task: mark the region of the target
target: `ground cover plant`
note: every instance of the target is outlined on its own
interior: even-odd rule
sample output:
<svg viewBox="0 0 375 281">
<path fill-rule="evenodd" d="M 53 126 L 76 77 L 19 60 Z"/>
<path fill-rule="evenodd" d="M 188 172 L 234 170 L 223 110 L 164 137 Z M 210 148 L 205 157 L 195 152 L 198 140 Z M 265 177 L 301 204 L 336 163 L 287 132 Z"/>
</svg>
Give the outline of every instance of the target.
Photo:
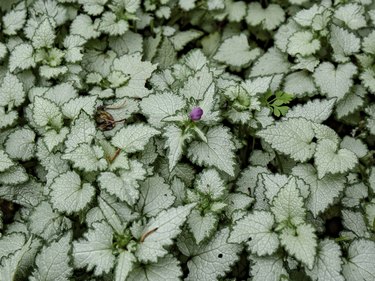
<svg viewBox="0 0 375 281">
<path fill-rule="evenodd" d="M 332 1 L 280 0 L 247 1 L 219 0 L 10 0 L 0 2 L 0 280 L 104 280 L 163 281 L 167 280 L 340 281 L 375 281 L 375 159 L 375 3 L 371 0 L 336 0 Z"/>
</svg>

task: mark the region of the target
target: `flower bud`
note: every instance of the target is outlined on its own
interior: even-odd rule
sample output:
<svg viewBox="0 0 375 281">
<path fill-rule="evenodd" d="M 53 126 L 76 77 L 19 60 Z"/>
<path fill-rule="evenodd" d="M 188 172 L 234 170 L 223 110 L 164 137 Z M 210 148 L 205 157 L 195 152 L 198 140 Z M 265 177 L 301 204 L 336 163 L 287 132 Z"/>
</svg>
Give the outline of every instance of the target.
<svg viewBox="0 0 375 281">
<path fill-rule="evenodd" d="M 192 109 L 189 115 L 189 116 L 192 121 L 196 121 L 200 120 L 203 114 L 203 110 L 199 107 L 196 107 Z"/>
</svg>

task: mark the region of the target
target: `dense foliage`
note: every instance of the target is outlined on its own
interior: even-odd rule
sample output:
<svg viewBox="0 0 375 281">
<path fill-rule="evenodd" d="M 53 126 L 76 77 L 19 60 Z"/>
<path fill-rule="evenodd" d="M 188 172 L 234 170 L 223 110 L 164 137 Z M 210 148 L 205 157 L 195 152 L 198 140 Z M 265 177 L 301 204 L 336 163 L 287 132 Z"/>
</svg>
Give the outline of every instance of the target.
<svg viewBox="0 0 375 281">
<path fill-rule="evenodd" d="M 0 280 L 93 280 L 168 281 L 181 280 L 202 281 L 227 280 L 278 281 L 371 281 L 375 280 L 375 18 L 375 3 L 371 0 L 272 0 L 268 1 L 194 0 L 7 0 L 0 3 Z"/>
</svg>

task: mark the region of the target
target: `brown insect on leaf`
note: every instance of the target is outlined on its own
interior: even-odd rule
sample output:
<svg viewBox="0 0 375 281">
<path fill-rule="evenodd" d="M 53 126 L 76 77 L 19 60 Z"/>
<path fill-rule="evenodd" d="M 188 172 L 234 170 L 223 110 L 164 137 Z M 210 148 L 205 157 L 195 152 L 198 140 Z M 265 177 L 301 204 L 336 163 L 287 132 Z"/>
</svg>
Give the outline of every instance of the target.
<svg viewBox="0 0 375 281">
<path fill-rule="evenodd" d="M 141 236 L 140 241 L 141 243 L 144 242 L 144 241 L 147 237 L 153 233 L 158 230 L 158 227 L 155 228 L 145 233 Z"/>
<path fill-rule="evenodd" d="M 123 107 L 125 103 L 124 101 L 124 103 L 118 106 L 106 106 L 102 105 L 97 107 L 97 110 L 95 115 L 95 119 L 99 129 L 103 131 L 106 131 L 111 130 L 115 127 L 116 123 L 122 122 L 126 120 L 127 119 L 115 120 L 114 121 L 114 117 L 106 110 L 109 109 L 119 109 Z"/>
<path fill-rule="evenodd" d="M 117 149 L 114 154 L 113 156 L 109 157 L 106 158 L 109 163 L 112 163 L 120 153 L 121 152 L 121 148 L 117 148 Z"/>
</svg>

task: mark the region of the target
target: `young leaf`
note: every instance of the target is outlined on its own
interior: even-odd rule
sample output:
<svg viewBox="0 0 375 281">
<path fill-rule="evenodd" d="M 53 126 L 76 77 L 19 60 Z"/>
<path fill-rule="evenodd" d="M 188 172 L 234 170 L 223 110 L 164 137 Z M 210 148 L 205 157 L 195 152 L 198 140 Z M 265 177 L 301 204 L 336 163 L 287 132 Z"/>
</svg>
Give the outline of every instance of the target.
<svg viewBox="0 0 375 281">
<path fill-rule="evenodd" d="M 276 91 L 274 94 L 270 89 L 261 99 L 261 104 L 264 106 L 268 107 L 273 113 L 277 118 L 281 115 L 285 115 L 289 108 L 289 107 L 283 104 L 287 104 L 292 100 L 293 96 L 287 93 L 280 91 Z"/>
<path fill-rule="evenodd" d="M 62 174 L 56 178 L 51 186 L 51 191 L 50 193 L 52 205 L 56 208 L 61 212 L 65 212 L 69 214 L 82 210 L 92 199 L 95 193 L 95 188 L 91 184 L 87 183 L 82 183 L 80 177 L 75 171 L 69 171 L 63 174 Z"/>
<path fill-rule="evenodd" d="M 316 150 L 315 157 L 315 164 L 317 168 L 318 174 L 319 179 L 323 178 L 328 172 L 333 174 L 338 173 L 344 173 L 355 167 L 358 161 L 357 156 L 353 152 L 349 150 L 344 148 L 340 149 L 337 148 L 337 144 L 331 140 L 327 139 L 319 140 Z"/>
<path fill-rule="evenodd" d="M 116 133 L 111 142 L 113 146 L 123 149 L 128 153 L 131 153 L 142 150 L 152 137 L 160 133 L 159 131 L 151 127 L 151 126 L 140 123 L 136 125 L 128 125 L 127 127 L 123 128 Z"/>
<path fill-rule="evenodd" d="M 160 213 L 154 218 L 152 218 L 148 224 L 144 227 L 143 233 L 147 233 L 153 230 L 155 230 L 151 235 L 147 236 L 145 240 L 140 243 L 135 254 L 138 259 L 143 262 L 156 262 L 159 257 L 165 256 L 168 252 L 164 247 L 173 244 L 172 238 L 173 240 L 181 231 L 180 227 L 183 225 L 186 219 L 194 205 L 190 204 L 191 205 L 187 205 L 175 208 L 170 208 Z"/>
<path fill-rule="evenodd" d="M 89 230 L 84 234 L 84 238 L 73 242 L 73 249 L 74 265 L 79 268 L 87 267 L 87 270 L 94 270 L 94 275 L 99 276 L 104 273 L 108 273 L 113 267 L 115 263 L 115 257 L 112 253 L 113 230 L 111 228 L 104 220 L 100 222 L 94 222 Z"/>
<path fill-rule="evenodd" d="M 302 224 L 298 225 L 295 229 L 291 228 L 287 228 L 283 229 L 279 237 L 282 245 L 283 245 L 290 255 L 296 256 L 296 259 L 300 261 L 306 265 L 308 269 L 312 269 L 314 264 L 314 260 L 316 255 L 317 237 L 316 237 L 314 228 L 310 224 Z"/>
<path fill-rule="evenodd" d="M 173 203 L 175 199 L 169 185 L 165 183 L 162 177 L 155 175 L 156 176 L 149 177 L 140 184 L 140 197 L 137 204 L 137 208 L 142 215 L 148 217 L 154 217 L 163 210 L 168 209 Z"/>
<path fill-rule="evenodd" d="M 282 122 L 277 122 L 276 124 L 268 126 L 268 127 L 258 132 L 258 136 L 262 137 L 266 141 L 271 144 L 272 147 L 277 150 L 291 156 L 295 160 L 299 161 L 304 162 L 312 157 L 314 153 L 316 144 L 312 142 L 315 134 L 312 126 L 311 122 L 305 119 L 301 118 L 292 118 L 286 120 Z"/>
<path fill-rule="evenodd" d="M 232 176 L 234 176 L 234 156 L 233 151 L 235 147 L 234 146 L 231 140 L 231 136 L 228 129 L 222 126 L 217 126 L 215 127 L 211 127 L 206 134 L 207 142 L 197 141 L 192 142 L 188 150 L 188 156 L 191 160 L 191 161 L 200 165 L 210 166 L 214 166 Z"/>
<path fill-rule="evenodd" d="M 237 243 L 246 242 L 250 251 L 260 256 L 273 254 L 279 246 L 279 241 L 276 233 L 272 230 L 275 222 L 272 213 L 264 211 L 254 211 L 253 213 L 247 215 L 243 218 L 237 221 L 234 226 L 230 236 L 228 240 L 229 243 Z"/>
<path fill-rule="evenodd" d="M 71 277 L 73 270 L 69 265 L 70 261 L 69 253 L 71 249 L 71 233 L 69 233 L 64 236 L 48 245 L 44 246 L 36 257 L 36 270 L 33 271 L 32 275 L 29 280 L 34 281 L 40 280 L 53 281 L 64 281 Z"/>
<path fill-rule="evenodd" d="M 341 251 L 339 245 L 333 241 L 328 239 L 323 239 L 318 245 L 317 252 L 317 256 L 315 260 L 313 268 L 311 270 L 305 269 L 307 275 L 311 277 L 312 280 L 321 281 L 344 281 L 344 278 L 341 274 L 341 267 L 342 263 L 341 256 Z"/>
<path fill-rule="evenodd" d="M 348 251 L 348 258 L 344 260 L 343 270 L 343 274 L 346 280 L 367 281 L 374 280 L 375 276 L 375 243 L 372 241 L 363 239 L 359 239 L 353 241 L 350 245 Z"/>
</svg>

